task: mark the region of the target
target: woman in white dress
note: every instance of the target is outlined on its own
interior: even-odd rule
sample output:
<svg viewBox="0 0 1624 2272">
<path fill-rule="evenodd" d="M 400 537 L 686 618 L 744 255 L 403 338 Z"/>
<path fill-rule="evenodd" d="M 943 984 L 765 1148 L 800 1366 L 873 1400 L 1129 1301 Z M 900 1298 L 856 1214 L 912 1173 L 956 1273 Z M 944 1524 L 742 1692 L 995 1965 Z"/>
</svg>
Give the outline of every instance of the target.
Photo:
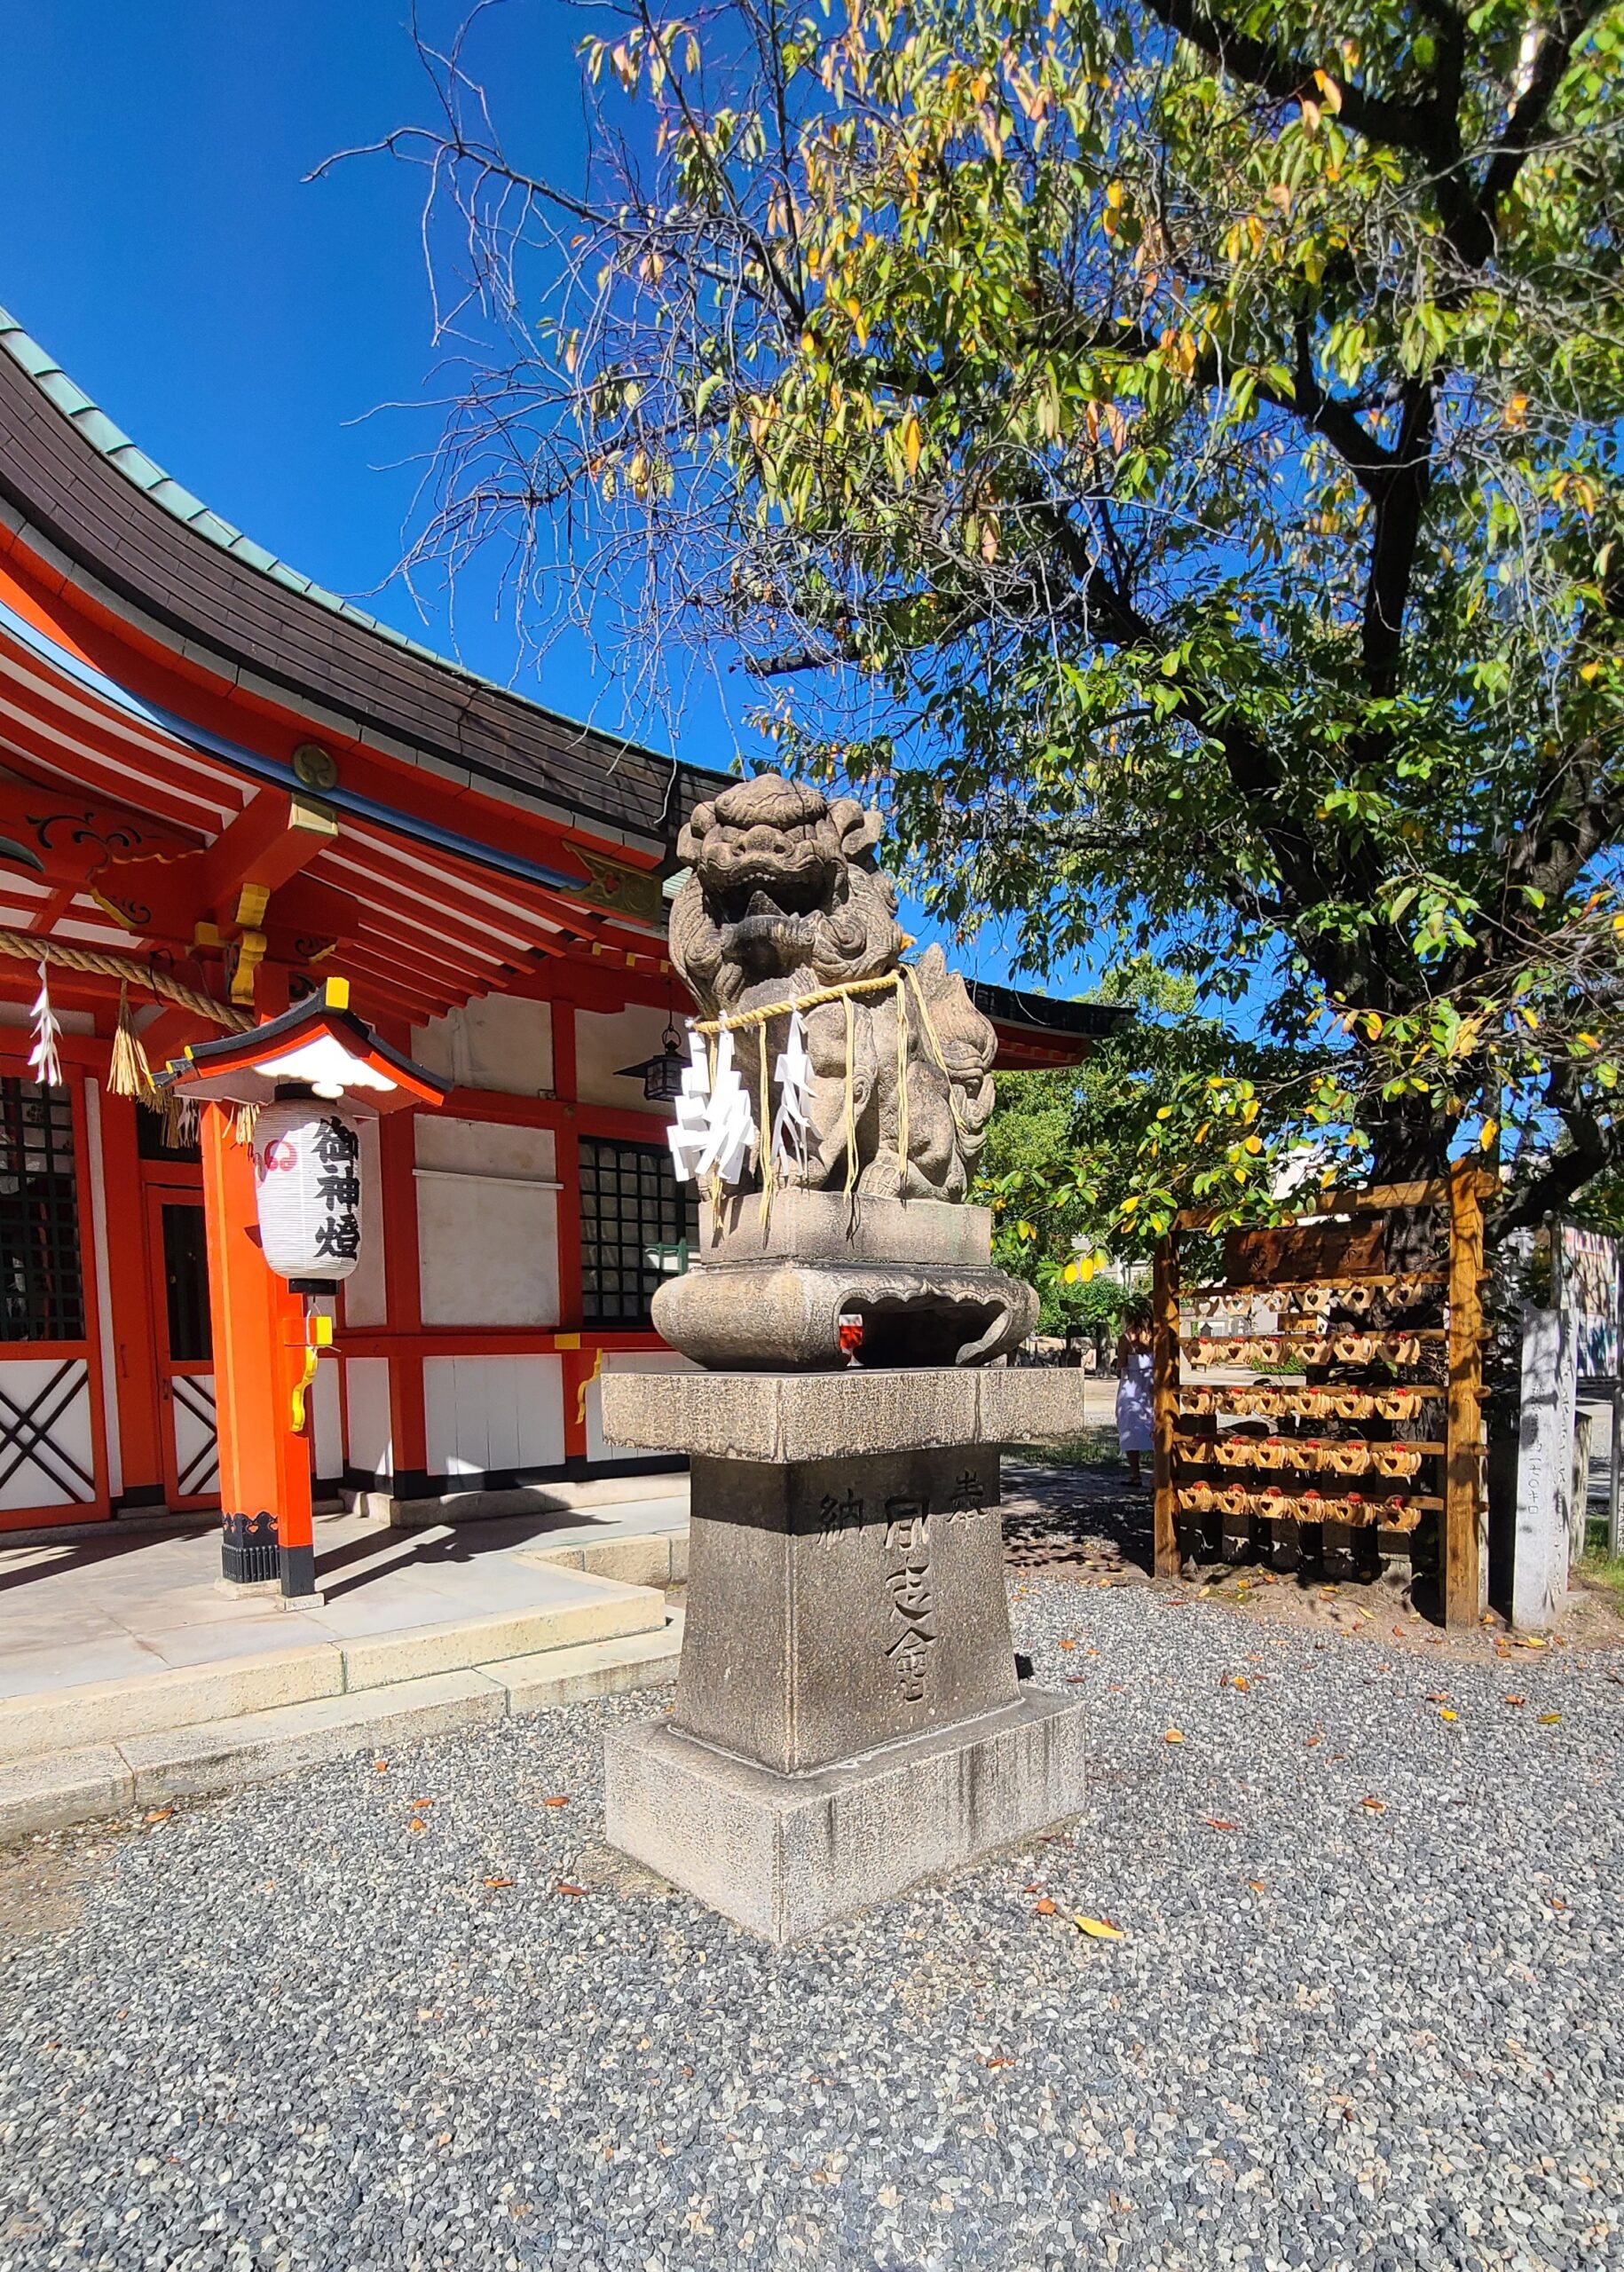
<svg viewBox="0 0 1624 2272">
<path fill-rule="evenodd" d="M 1125 1306 L 1116 1351 L 1117 1384 L 1116 1400 L 1116 1419 L 1120 1448 L 1126 1458 L 1130 1487 L 1142 1488 L 1141 1459 L 1154 1446 L 1151 1322 L 1148 1304 L 1136 1298 Z"/>
</svg>

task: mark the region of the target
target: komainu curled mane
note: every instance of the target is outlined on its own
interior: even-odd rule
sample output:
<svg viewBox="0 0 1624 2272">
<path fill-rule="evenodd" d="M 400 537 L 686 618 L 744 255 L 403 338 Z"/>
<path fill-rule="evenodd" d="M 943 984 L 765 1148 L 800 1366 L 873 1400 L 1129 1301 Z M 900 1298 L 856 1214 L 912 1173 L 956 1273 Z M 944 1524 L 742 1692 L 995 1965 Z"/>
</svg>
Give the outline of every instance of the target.
<svg viewBox="0 0 1624 2272">
<path fill-rule="evenodd" d="M 674 904 L 670 930 L 673 958 L 706 1019 L 787 1004 L 823 990 L 897 972 L 904 949 L 894 888 L 875 864 L 880 817 L 848 799 L 830 800 L 810 786 L 763 773 L 698 808 L 679 839 L 678 853 L 693 872 Z M 875 1195 L 959 1199 L 966 1195 L 992 1106 L 995 1033 L 934 945 L 896 989 L 862 991 L 806 1011 L 807 1045 L 816 1078 L 804 1165 L 781 1167 L 782 1180 L 822 1188 L 847 1182 L 848 1125 L 855 1127 L 857 1189 Z M 735 1034 L 739 1069 L 763 1120 L 754 1030 Z M 788 1015 L 768 1022 L 769 1065 L 784 1045 Z M 898 1018 L 904 1022 L 905 1116 L 899 1072 Z M 848 1025 L 851 1042 L 850 1121 L 847 1094 Z M 899 1164 L 899 1134 L 905 1137 L 905 1171 Z"/>
</svg>

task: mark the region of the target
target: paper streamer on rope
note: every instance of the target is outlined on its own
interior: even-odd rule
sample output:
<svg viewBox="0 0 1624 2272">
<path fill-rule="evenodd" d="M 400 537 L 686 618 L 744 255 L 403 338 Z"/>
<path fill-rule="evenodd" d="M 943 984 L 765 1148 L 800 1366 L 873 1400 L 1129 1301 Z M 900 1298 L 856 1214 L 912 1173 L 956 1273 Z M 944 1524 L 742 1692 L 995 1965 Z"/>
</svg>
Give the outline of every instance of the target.
<svg viewBox="0 0 1624 2272">
<path fill-rule="evenodd" d="M 61 1086 L 63 1078 L 59 1050 L 61 1029 L 51 1000 L 47 963 L 42 958 L 38 964 L 39 990 L 32 1007 L 33 1039 L 28 1062 L 36 1081 L 44 1087 Z"/>
<path fill-rule="evenodd" d="M 911 996 L 924 1045 L 945 1080 L 948 1108 L 962 1133 L 963 1124 L 952 1077 L 914 966 L 903 964 L 890 974 L 835 984 L 786 1002 L 690 1024 L 691 1061 L 667 1138 L 680 1180 L 701 1179 L 708 1171 L 713 1198 L 723 1184 L 738 1181 L 753 1146 L 761 1167 L 764 1214 L 782 1163 L 803 1165 L 813 1077 L 805 1044 L 804 1012 L 827 1004 L 840 1003 L 845 1024 L 844 1104 L 845 1195 L 853 1195 L 858 1174 L 855 1064 L 855 997 L 889 990 L 895 995 L 896 1106 L 895 1146 L 899 1189 L 906 1189 L 911 1145 L 910 1069 L 914 1030 L 907 1008 Z M 788 1014 L 790 1033 L 774 1069 L 781 1093 L 769 1141 L 761 1140 L 733 1056 L 732 1035 L 753 1028 L 756 1030 L 761 1119 L 765 1126 L 772 1100 L 767 1069 L 769 1022 Z"/>
<path fill-rule="evenodd" d="M 757 1134 L 751 1100 L 736 1064 L 731 1033 L 725 1030 L 719 1037 L 707 1114 L 709 1141 L 700 1162 L 700 1174 L 712 1174 L 723 1187 L 737 1184 L 745 1171 Z"/>
<path fill-rule="evenodd" d="M 745 1173 L 758 1138 L 750 1097 L 736 1064 L 730 1032 L 722 1032 L 711 1055 L 698 1030 L 691 1030 L 690 1067 L 685 1070 L 674 1122 L 666 1133 L 678 1179 L 709 1181 L 713 1190 L 737 1183 Z"/>
<path fill-rule="evenodd" d="M 680 1181 L 696 1180 L 709 1139 L 708 1106 L 711 1081 L 709 1056 L 705 1038 L 696 1030 L 690 1028 L 690 1065 L 685 1069 L 674 1120 L 666 1133 L 676 1176 Z"/>
<path fill-rule="evenodd" d="M 774 1069 L 779 1090 L 778 1103 L 772 1120 L 769 1154 L 774 1161 L 804 1171 L 814 1077 L 807 1047 L 805 1024 L 800 1010 L 791 1012 L 784 1049 L 778 1054 Z"/>
</svg>

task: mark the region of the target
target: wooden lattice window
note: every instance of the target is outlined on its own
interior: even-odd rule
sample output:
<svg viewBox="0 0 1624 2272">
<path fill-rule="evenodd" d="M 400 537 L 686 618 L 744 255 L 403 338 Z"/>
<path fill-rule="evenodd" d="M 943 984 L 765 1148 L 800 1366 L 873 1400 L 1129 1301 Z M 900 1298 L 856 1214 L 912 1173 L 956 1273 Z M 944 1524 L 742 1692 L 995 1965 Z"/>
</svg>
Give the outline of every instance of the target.
<svg viewBox="0 0 1624 2272">
<path fill-rule="evenodd" d="M 48 1089 L 14 1077 L 0 1077 L 0 1341 L 23 1343 L 83 1340 L 85 1330 L 82 1257 L 71 1096 L 64 1086 Z"/>
<path fill-rule="evenodd" d="M 682 1268 L 697 1230 L 697 1203 L 677 1183 L 667 1148 L 583 1138 L 579 1144 L 583 1324 L 623 1329 L 648 1329 L 652 1299 L 663 1278 Z"/>
</svg>

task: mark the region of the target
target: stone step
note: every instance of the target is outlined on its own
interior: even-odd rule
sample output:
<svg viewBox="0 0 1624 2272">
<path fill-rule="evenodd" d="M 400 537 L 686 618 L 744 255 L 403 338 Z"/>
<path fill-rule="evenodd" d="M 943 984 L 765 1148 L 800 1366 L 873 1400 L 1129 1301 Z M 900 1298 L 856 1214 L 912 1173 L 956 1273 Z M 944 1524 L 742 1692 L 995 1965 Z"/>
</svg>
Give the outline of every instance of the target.
<svg viewBox="0 0 1624 2272">
<path fill-rule="evenodd" d="M 35 1690 L 0 1700 L 0 1764 L 205 1724 L 465 1669 L 484 1663 L 663 1631 L 666 1615 L 663 1594 L 656 1589 L 562 1566 L 548 1570 L 556 1598 L 514 1611 L 248 1654 L 80 1686 Z"/>
<path fill-rule="evenodd" d="M 329 1760 L 493 1723 L 512 1713 L 533 1712 L 671 1681 L 681 1653 L 681 1616 L 668 1625 L 344 1692 L 327 1693 L 215 1721 L 126 1735 L 119 1741 L 82 1745 L 0 1765 L 0 1842 L 184 1799 L 213 1795 Z"/>
<path fill-rule="evenodd" d="M 169 1731 L 128 1740 L 117 1747 L 133 1777 L 133 1804 L 150 1808 L 175 1799 L 211 1795 L 348 1755 L 488 1724 L 506 1716 L 507 1700 L 502 1685 L 476 1669 L 459 1669 L 402 1681 L 386 1689 L 327 1697 L 197 1728 Z"/>
<path fill-rule="evenodd" d="M 483 1667 L 484 1673 L 505 1685 L 509 1713 L 536 1712 L 674 1681 L 681 1653 L 682 1620 L 679 1612 L 661 1632 L 649 1632 L 615 1642 L 597 1642 L 539 1655 L 513 1658 Z"/>
<path fill-rule="evenodd" d="M 588 1541 L 563 1546 L 517 1550 L 517 1558 L 545 1565 L 575 1569 L 628 1584 L 662 1588 L 687 1581 L 689 1530 L 683 1526 L 595 1542 Z"/>
</svg>

